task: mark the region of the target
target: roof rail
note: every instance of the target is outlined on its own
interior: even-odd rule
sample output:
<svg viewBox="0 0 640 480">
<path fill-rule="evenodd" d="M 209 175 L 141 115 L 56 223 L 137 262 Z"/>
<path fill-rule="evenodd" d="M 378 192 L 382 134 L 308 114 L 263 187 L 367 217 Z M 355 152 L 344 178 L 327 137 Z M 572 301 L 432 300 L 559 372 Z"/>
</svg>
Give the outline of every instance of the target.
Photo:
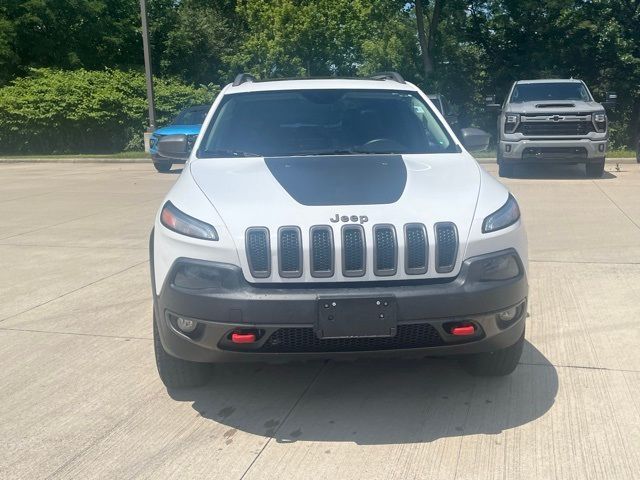
<svg viewBox="0 0 640 480">
<path fill-rule="evenodd" d="M 233 87 L 238 86 L 244 83 L 251 82 L 255 82 L 256 78 L 253 76 L 247 73 L 239 73 L 235 78 L 233 82 Z"/>
<path fill-rule="evenodd" d="M 398 72 L 392 71 L 382 72 L 377 73 L 370 77 L 371 79 L 378 80 L 392 80 L 402 84 L 406 83 L 402 76 Z"/>
</svg>

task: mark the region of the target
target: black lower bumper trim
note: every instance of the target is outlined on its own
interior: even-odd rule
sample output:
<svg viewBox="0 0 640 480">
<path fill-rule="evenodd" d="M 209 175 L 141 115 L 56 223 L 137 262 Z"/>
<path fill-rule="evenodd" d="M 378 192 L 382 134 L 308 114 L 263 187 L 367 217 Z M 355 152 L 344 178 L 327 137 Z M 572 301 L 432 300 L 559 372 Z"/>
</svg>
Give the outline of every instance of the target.
<svg viewBox="0 0 640 480">
<path fill-rule="evenodd" d="M 445 283 L 405 283 L 389 281 L 386 286 L 368 286 L 365 281 L 358 287 L 313 288 L 313 283 L 305 288 L 287 288 L 285 284 L 257 288 L 246 282 L 239 267 L 215 264 L 220 274 L 215 278 L 216 288 L 195 290 L 177 287 L 174 283 L 175 274 L 183 264 L 213 265 L 209 262 L 182 259 L 176 262 L 154 304 L 154 311 L 162 343 L 168 353 L 183 359 L 202 362 L 295 357 L 324 358 L 358 353 L 410 351 L 439 355 L 444 354 L 471 353 L 505 347 L 517 341 L 523 331 L 528 288 L 524 269 L 514 249 L 466 260 L 458 276 Z M 318 297 L 329 294 L 364 297 L 393 296 L 397 304 L 397 333 L 390 337 L 319 339 L 317 335 Z M 518 258 L 520 273 L 517 277 L 499 281 L 478 281 L 478 260 L 506 253 L 513 253 Z M 462 340 L 447 334 L 446 323 L 465 319 L 477 325 L 477 335 Z M 256 328 L 261 334 L 255 344 L 235 345 L 230 341 L 231 331 Z M 200 326 L 194 335 L 189 336 L 181 332 L 170 319 L 180 316 L 197 320 Z M 494 313 L 519 305 L 518 317 L 509 325 L 500 324 Z"/>
<path fill-rule="evenodd" d="M 390 337 L 348 338 L 322 339 L 318 338 L 313 328 L 282 328 L 275 331 L 265 342 L 258 351 L 268 353 L 294 353 L 317 352 L 348 352 L 382 350 L 393 350 L 432 347 L 445 345 L 445 343 L 436 329 L 428 323 L 418 324 L 399 325 L 396 336 Z"/>
</svg>

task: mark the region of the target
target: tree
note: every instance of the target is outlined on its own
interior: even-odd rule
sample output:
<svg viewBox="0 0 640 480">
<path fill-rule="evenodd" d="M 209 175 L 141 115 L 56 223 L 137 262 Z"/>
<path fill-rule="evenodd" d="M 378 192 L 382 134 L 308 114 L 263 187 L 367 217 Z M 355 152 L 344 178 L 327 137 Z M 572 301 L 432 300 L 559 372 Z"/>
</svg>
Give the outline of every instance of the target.
<svg viewBox="0 0 640 480">
<path fill-rule="evenodd" d="M 178 7 L 175 22 L 166 36 L 160 55 L 160 73 L 179 76 L 188 81 L 204 84 L 223 81 L 227 76 L 225 59 L 233 53 L 241 37 L 235 33 L 239 30 L 235 26 L 235 17 L 225 12 L 223 6 L 219 6 L 214 2 L 207 2 L 200 0 L 184 0 Z"/>
</svg>

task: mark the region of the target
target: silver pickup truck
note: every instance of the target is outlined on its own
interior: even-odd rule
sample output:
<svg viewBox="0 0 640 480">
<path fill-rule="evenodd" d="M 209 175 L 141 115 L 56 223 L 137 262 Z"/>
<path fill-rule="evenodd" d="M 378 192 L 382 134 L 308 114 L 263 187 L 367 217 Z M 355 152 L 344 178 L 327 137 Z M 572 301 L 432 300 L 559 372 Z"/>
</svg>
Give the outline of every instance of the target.
<svg viewBox="0 0 640 480">
<path fill-rule="evenodd" d="M 497 157 L 500 177 L 512 177 L 514 165 L 547 163 L 558 164 L 585 164 L 587 177 L 599 177 L 603 176 L 608 137 L 608 122 L 605 106 L 609 107 L 614 105 L 617 97 L 615 93 L 607 92 L 606 101 L 600 103 L 596 102 L 584 82 L 576 79 L 548 79 L 544 80 L 521 80 L 514 83 L 502 105 L 497 104 L 495 96 L 486 97 L 487 107 L 502 110 L 498 119 L 498 134 Z"/>
</svg>

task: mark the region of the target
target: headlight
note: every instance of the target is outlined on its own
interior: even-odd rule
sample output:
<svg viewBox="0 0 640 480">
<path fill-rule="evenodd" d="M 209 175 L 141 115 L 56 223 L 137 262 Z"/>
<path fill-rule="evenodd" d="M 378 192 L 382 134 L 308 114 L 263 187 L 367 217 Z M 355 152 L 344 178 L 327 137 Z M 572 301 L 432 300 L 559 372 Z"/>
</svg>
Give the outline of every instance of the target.
<svg viewBox="0 0 640 480">
<path fill-rule="evenodd" d="M 505 128 L 505 133 L 514 133 L 520 120 L 520 116 L 519 114 L 507 113 L 505 116 L 505 123 L 504 130 Z"/>
<path fill-rule="evenodd" d="M 218 235 L 214 227 L 206 223 L 196 219 L 186 214 L 175 207 L 169 200 L 163 207 L 160 218 L 162 225 L 171 230 L 180 234 L 191 237 L 200 239 L 218 241 Z"/>
<path fill-rule="evenodd" d="M 592 114 L 592 120 L 597 132 L 599 133 L 603 133 L 606 131 L 607 123 L 607 117 L 605 112 L 600 112 Z"/>
<path fill-rule="evenodd" d="M 484 233 L 493 232 L 507 227 L 517 222 L 520 217 L 520 212 L 519 207 L 514 197 L 510 193 L 507 202 L 498 210 L 485 218 L 483 222 L 482 231 Z"/>
</svg>

